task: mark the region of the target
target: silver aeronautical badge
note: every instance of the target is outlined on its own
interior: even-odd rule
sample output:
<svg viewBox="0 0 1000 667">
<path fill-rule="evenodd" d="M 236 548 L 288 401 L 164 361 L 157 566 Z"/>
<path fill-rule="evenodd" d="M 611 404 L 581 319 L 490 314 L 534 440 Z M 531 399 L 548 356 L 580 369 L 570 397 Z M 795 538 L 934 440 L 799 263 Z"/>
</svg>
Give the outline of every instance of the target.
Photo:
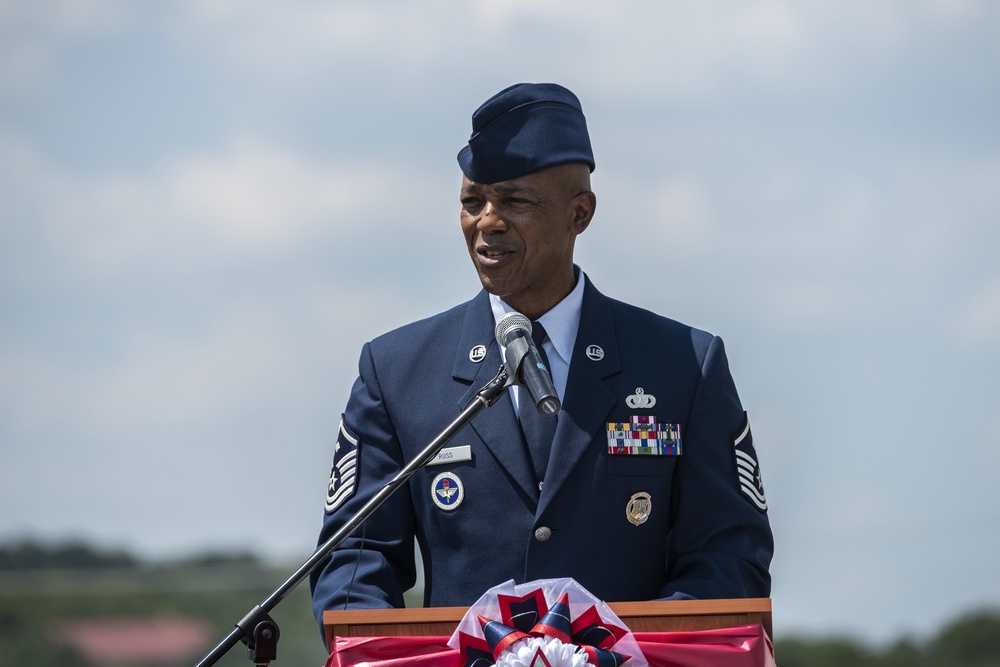
<svg viewBox="0 0 1000 667">
<path fill-rule="evenodd" d="M 605 355 L 604 350 L 600 346 L 595 344 L 587 345 L 586 351 L 586 355 L 590 360 L 595 361 L 599 361 L 603 359 Z"/>
<path fill-rule="evenodd" d="M 434 478 L 431 487 L 431 496 L 433 501 L 440 509 L 448 511 L 454 510 L 461 504 L 464 499 L 464 488 L 460 479 L 451 471 L 441 473 Z"/>
<path fill-rule="evenodd" d="M 481 362 L 486 356 L 486 347 L 483 345 L 477 345 L 471 349 L 469 355 L 470 361 L 477 363 Z"/>
<path fill-rule="evenodd" d="M 647 520 L 651 512 L 651 495 L 645 492 L 640 492 L 632 495 L 626 507 L 626 516 L 629 522 L 636 526 L 638 526 Z"/>
<path fill-rule="evenodd" d="M 656 399 L 654 395 L 644 393 L 644 389 L 640 387 L 635 389 L 635 394 L 629 395 L 626 399 L 626 403 L 630 408 L 637 409 L 648 409 L 653 407 L 656 403 Z"/>
</svg>

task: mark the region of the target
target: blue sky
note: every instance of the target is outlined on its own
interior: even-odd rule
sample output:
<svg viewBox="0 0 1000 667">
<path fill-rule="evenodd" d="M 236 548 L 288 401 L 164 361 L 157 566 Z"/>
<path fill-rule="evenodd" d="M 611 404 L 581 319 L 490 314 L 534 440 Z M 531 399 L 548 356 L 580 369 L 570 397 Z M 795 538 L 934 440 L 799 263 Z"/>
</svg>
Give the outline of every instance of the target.
<svg viewBox="0 0 1000 667">
<path fill-rule="evenodd" d="M 776 633 L 847 631 L 875 641 L 929 631 L 961 610 L 1000 602 L 994 555 L 1000 546 L 1000 449 L 995 426 L 1000 396 L 1000 9 L 985 0 L 635 2 L 286 2 L 179 1 L 162 6 L 113 0 L 12 1 L 0 7 L 0 457 L 0 539 L 83 536 L 159 558 L 214 547 L 253 547 L 272 557 L 300 561 L 309 556 L 321 518 L 332 443 L 364 340 L 473 296 L 478 286 L 458 229 L 458 151 L 468 136 L 471 111 L 495 91 L 518 81 L 557 81 L 582 99 L 595 147 L 598 216 L 578 244 L 577 260 L 604 292 L 722 335 L 754 430 L 778 546 L 773 567 Z"/>
</svg>

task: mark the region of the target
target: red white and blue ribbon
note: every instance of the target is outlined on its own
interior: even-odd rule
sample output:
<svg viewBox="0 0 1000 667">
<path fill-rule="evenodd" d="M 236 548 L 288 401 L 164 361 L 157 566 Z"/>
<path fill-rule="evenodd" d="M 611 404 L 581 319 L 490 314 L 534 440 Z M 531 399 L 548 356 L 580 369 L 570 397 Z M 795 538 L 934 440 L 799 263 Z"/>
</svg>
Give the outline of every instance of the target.
<svg viewBox="0 0 1000 667">
<path fill-rule="evenodd" d="M 516 585 L 511 580 L 486 592 L 468 611 L 449 641 L 449 646 L 460 652 L 459 667 L 586 667 L 644 667 L 647 663 L 634 638 L 608 606 L 593 596 L 572 579 L 555 579 Z"/>
</svg>

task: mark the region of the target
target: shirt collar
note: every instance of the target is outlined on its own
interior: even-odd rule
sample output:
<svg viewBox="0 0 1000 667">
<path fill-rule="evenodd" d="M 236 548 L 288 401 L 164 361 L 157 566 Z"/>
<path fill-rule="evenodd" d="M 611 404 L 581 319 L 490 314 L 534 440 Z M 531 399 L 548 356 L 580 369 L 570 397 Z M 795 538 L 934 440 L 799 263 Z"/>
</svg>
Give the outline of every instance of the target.
<svg viewBox="0 0 1000 667">
<path fill-rule="evenodd" d="M 562 300 L 538 319 L 544 328 L 554 349 L 566 365 L 570 363 L 579 327 L 585 283 L 584 272 L 574 265 L 577 277 L 576 283 L 572 291 Z M 496 324 L 504 315 L 516 311 L 498 296 L 489 294 L 490 302 Z"/>
</svg>

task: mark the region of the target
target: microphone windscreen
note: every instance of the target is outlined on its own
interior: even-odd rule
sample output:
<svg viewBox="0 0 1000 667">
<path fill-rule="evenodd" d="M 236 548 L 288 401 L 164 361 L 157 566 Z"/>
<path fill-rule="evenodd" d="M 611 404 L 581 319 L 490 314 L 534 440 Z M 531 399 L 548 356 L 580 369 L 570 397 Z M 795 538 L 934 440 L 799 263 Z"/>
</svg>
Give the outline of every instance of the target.
<svg viewBox="0 0 1000 667">
<path fill-rule="evenodd" d="M 495 332 L 496 338 L 501 345 L 506 346 L 509 334 L 514 331 L 519 330 L 523 330 L 530 337 L 532 329 L 531 321 L 524 315 L 518 312 L 512 312 L 503 316 L 497 324 Z"/>
</svg>

